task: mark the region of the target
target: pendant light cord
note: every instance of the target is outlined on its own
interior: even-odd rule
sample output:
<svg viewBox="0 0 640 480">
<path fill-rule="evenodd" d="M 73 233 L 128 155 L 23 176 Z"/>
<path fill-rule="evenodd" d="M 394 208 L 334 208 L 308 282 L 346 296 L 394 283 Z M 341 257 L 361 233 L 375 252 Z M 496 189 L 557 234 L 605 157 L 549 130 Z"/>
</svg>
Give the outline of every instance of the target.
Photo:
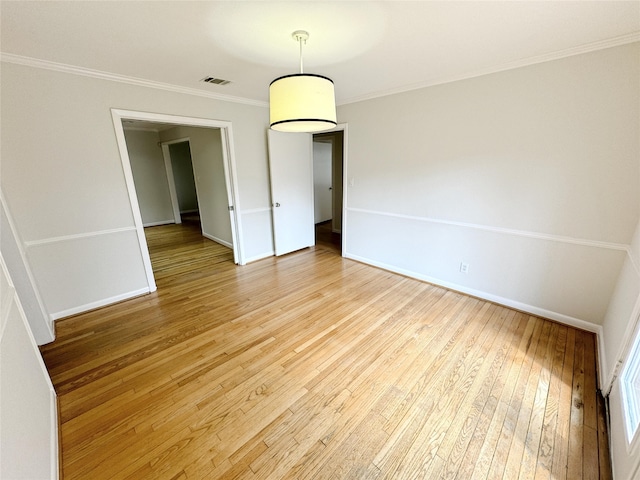
<svg viewBox="0 0 640 480">
<path fill-rule="evenodd" d="M 292 37 L 299 42 L 299 46 L 300 54 L 299 52 L 300 60 L 300 74 L 303 74 L 303 42 L 305 45 L 309 36 L 308 32 L 303 30 L 297 30 L 292 33 Z"/>
<path fill-rule="evenodd" d="M 300 47 L 300 72 L 302 75 L 303 71 L 303 38 L 300 36 L 298 39 Z"/>
</svg>

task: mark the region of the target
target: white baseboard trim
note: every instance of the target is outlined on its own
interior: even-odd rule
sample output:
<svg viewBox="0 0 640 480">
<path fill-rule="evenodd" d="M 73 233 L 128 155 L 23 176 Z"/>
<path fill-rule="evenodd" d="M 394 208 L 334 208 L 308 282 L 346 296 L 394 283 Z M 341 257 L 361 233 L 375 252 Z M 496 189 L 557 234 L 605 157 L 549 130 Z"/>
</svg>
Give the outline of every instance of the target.
<svg viewBox="0 0 640 480">
<path fill-rule="evenodd" d="M 51 418 L 50 432 L 51 436 L 50 440 L 51 458 L 51 467 L 50 478 L 57 480 L 59 479 L 60 465 L 59 466 L 60 456 L 59 433 L 59 422 L 58 415 L 57 396 L 55 391 L 52 387 L 50 392 L 51 400 L 50 404 L 51 408 L 50 414 Z"/>
<path fill-rule="evenodd" d="M 607 367 L 606 362 L 604 342 L 604 330 L 602 325 L 594 325 L 595 328 L 597 328 L 596 336 L 597 360 L 598 365 L 597 374 L 597 380 L 599 389 L 603 392 L 603 396 L 604 395 L 606 383 Z"/>
<path fill-rule="evenodd" d="M 143 225 L 144 228 L 149 227 L 164 225 L 169 224 L 174 224 L 175 222 L 174 218 L 169 220 L 166 220 L 153 222 L 145 223 Z"/>
<path fill-rule="evenodd" d="M 271 257 L 275 255 L 275 251 L 272 251 L 261 254 L 248 258 L 247 257 L 244 262 L 249 263 Z"/>
<path fill-rule="evenodd" d="M 604 351 L 603 330 L 602 326 L 584 320 L 513 300 L 445 281 L 415 272 L 372 260 L 367 258 L 345 252 L 344 257 L 389 271 L 420 280 L 455 291 L 485 300 L 524 312 L 596 334 L 597 338 L 598 360 L 598 382 L 601 388 L 604 382 L 602 376 L 606 371 L 604 363 Z"/>
<path fill-rule="evenodd" d="M 137 297 L 155 291 L 147 287 L 144 288 L 118 295 L 93 302 L 50 314 L 50 317 L 52 321 L 93 310 L 125 300 Z"/>
<path fill-rule="evenodd" d="M 202 233 L 203 236 L 213 241 L 229 248 L 233 250 L 233 246 L 232 243 L 226 241 L 211 235 L 204 233 Z"/>
</svg>

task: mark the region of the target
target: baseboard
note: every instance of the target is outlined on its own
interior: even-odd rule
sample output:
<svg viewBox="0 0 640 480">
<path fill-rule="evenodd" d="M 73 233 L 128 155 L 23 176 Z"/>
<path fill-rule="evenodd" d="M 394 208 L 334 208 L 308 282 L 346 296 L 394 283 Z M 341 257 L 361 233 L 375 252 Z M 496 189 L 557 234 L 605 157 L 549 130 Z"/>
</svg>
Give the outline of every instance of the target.
<svg viewBox="0 0 640 480">
<path fill-rule="evenodd" d="M 569 326 L 596 334 L 598 354 L 598 383 L 601 389 L 604 382 L 602 376 L 606 371 L 605 365 L 603 333 L 603 326 L 580 319 L 538 307 L 463 286 L 455 283 L 447 282 L 415 272 L 372 260 L 345 252 L 343 256 L 350 259 L 409 277 L 413 278 L 488 301 L 560 323 Z"/>
<path fill-rule="evenodd" d="M 47 326 L 51 335 L 51 342 L 56 341 L 55 340 L 56 338 L 56 328 L 54 319 L 49 315 L 48 318 Z M 46 342 L 49 343 L 51 343 L 50 342 Z"/>
<path fill-rule="evenodd" d="M 49 314 L 52 321 L 93 310 L 125 300 L 137 297 L 151 292 L 149 287 L 129 292 L 93 302 L 58 312 Z"/>
<path fill-rule="evenodd" d="M 233 249 L 233 247 L 232 243 L 226 241 L 211 235 L 204 233 L 202 233 L 203 236 L 215 242 L 227 247 L 231 249 Z"/>
<path fill-rule="evenodd" d="M 185 214 L 198 213 L 199 211 L 198 209 L 195 209 L 191 210 L 186 210 L 180 211 L 180 214 Z"/>
<path fill-rule="evenodd" d="M 597 373 L 598 387 L 602 392 L 604 396 L 608 383 L 608 373 L 606 359 L 605 355 L 604 330 L 603 326 L 597 324 L 598 330 L 600 331 L 596 332 L 597 337 L 596 341 L 598 369 Z"/>
<path fill-rule="evenodd" d="M 175 222 L 174 218 L 169 220 L 158 221 L 156 222 L 143 223 L 143 227 L 150 227 L 164 225 L 170 224 L 174 224 Z"/>
<path fill-rule="evenodd" d="M 275 251 L 270 251 L 272 252 L 268 252 L 254 256 L 249 258 L 245 258 L 245 263 L 249 263 L 264 259 L 275 255 Z"/>
<path fill-rule="evenodd" d="M 59 428 L 60 420 L 57 396 L 53 388 L 50 393 L 51 397 L 51 436 L 50 440 L 51 456 L 51 467 L 50 478 L 57 480 L 57 479 L 62 478 L 62 452 L 60 447 L 61 443 L 60 438 L 60 430 Z"/>
</svg>

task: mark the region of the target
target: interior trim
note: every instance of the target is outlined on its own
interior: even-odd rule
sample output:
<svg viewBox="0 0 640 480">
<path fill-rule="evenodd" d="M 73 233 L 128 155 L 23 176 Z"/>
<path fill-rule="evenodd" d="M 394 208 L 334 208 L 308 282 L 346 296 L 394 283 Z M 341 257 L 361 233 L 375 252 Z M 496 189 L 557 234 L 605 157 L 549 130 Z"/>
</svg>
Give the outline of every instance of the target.
<svg viewBox="0 0 640 480">
<path fill-rule="evenodd" d="M 77 314 L 86 312 L 126 300 L 147 294 L 152 292 L 149 287 L 128 292 L 111 297 L 101 299 L 93 302 L 50 314 L 51 321 L 54 321 Z"/>
<path fill-rule="evenodd" d="M 269 103 L 235 96 L 227 95 L 155 81 L 97 70 L 24 56 L 6 53 L 0 53 L 0 61 L 20 65 L 51 70 L 59 72 L 95 78 L 162 90 L 203 97 L 230 102 L 250 105 L 268 108 Z"/>
<path fill-rule="evenodd" d="M 434 218 L 430 217 L 414 216 L 349 207 L 346 210 L 350 211 L 375 215 L 391 217 L 417 221 L 469 228 L 508 235 L 525 237 L 570 244 L 615 250 L 625 252 L 631 256 L 630 249 L 630 245 L 565 236 L 498 227 Z"/>
<path fill-rule="evenodd" d="M 413 84 L 402 87 L 350 98 L 335 103 L 339 106 L 437 85 L 449 83 L 554 60 L 640 41 L 640 31 L 628 34 L 561 50 L 547 54 L 530 57 L 473 71 L 460 75 L 440 78 Z M 268 108 L 268 102 L 204 91 L 199 89 L 191 88 L 97 70 L 8 53 L 0 53 L 0 61 L 15 64 L 51 70 L 152 88 L 232 102 Z"/>
<path fill-rule="evenodd" d="M 135 226 L 130 227 L 126 227 L 104 230 L 68 235 L 47 238 L 38 240 L 24 241 L 24 244 L 27 248 L 42 245 L 67 241 L 103 235 L 105 235 L 137 230 Z"/>
<path fill-rule="evenodd" d="M 375 92 L 370 94 L 354 97 L 337 102 L 338 106 L 410 91 L 472 78 L 541 63 L 555 60 L 632 43 L 640 41 L 640 32 L 635 32 L 629 34 L 565 49 L 542 55 L 522 59 L 473 71 L 460 75 L 440 78 L 417 83 L 398 88 Z"/>
</svg>

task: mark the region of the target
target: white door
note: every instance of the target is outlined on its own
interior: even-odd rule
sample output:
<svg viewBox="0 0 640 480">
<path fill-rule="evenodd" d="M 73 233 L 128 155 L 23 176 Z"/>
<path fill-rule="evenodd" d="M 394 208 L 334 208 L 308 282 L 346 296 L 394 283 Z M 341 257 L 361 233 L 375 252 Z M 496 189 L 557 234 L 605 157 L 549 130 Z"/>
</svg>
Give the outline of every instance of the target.
<svg viewBox="0 0 640 480">
<path fill-rule="evenodd" d="M 235 195 L 233 190 L 235 183 L 232 179 L 233 173 L 232 165 L 230 157 L 230 146 L 232 142 L 228 128 L 221 131 L 221 136 L 223 159 L 224 174 L 227 198 L 228 212 L 230 221 L 234 259 L 234 264 L 245 264 L 239 254 L 238 243 L 237 218 L 237 206 L 234 201 Z"/>
<path fill-rule="evenodd" d="M 638 480 L 640 476 L 640 314 L 634 313 L 631 318 L 635 318 L 633 334 L 625 333 L 630 345 L 623 350 L 628 351 L 618 363 L 613 375 L 614 380 L 609 397 L 610 429 L 610 450 L 612 455 L 614 477 L 618 480 Z M 638 297 L 633 312 L 637 312 L 640 305 L 640 297 Z"/>
<path fill-rule="evenodd" d="M 314 223 L 313 185 L 312 166 L 313 162 L 312 135 L 308 133 L 286 133 L 268 130 L 269 164 L 270 168 L 275 254 L 280 255 L 311 246 L 315 244 Z"/>
<path fill-rule="evenodd" d="M 613 467 L 615 478 L 619 480 L 637 480 L 640 476 L 640 434 L 637 433 L 631 441 L 627 438 L 627 434 L 628 426 L 626 425 L 622 392 L 622 386 L 619 377 L 615 382 L 609 397 L 610 417 L 610 437 L 611 441 L 610 448 L 612 455 Z"/>
</svg>

